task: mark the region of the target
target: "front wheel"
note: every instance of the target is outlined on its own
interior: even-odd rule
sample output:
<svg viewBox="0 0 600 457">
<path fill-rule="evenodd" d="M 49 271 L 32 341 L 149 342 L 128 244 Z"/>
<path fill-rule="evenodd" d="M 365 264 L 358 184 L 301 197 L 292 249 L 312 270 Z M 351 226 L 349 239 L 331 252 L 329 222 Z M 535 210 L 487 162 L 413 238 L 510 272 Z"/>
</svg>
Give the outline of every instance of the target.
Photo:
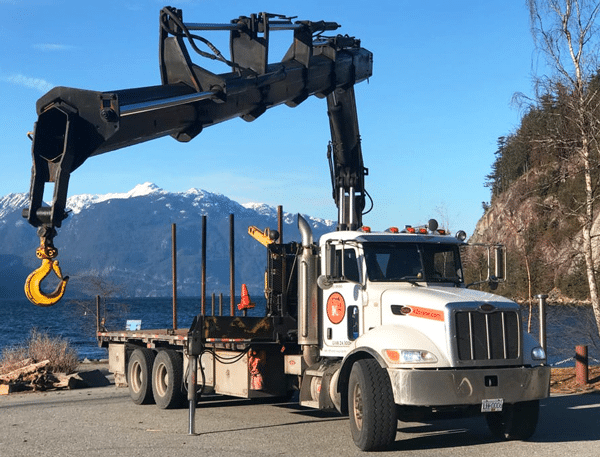
<svg viewBox="0 0 600 457">
<path fill-rule="evenodd" d="M 355 363 L 352 368 L 349 379 L 348 406 L 351 432 L 355 445 L 364 451 L 368 451 L 384 449 L 390 446 L 394 442 L 397 429 L 397 422 L 396 411 L 392 389 L 387 372 L 373 359 L 363 359 Z"/>
<path fill-rule="evenodd" d="M 537 425 L 539 414 L 539 400 L 523 402 L 513 404 L 505 405 L 503 412 L 487 413 L 486 418 L 489 429 L 496 438 L 502 440 L 525 440 L 531 437 L 535 431 Z"/>
</svg>

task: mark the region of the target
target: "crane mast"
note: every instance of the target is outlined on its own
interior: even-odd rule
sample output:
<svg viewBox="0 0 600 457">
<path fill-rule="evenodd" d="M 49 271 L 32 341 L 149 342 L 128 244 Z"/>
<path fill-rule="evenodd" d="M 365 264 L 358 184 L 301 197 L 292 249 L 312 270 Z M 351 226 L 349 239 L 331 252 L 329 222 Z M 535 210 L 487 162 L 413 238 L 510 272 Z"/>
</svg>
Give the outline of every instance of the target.
<svg viewBox="0 0 600 457">
<path fill-rule="evenodd" d="M 338 208 L 338 230 L 356 230 L 362 226 L 362 216 L 365 205 L 364 177 L 368 172 L 363 163 L 354 90 L 353 86 L 346 88 L 340 87 L 327 95 L 327 103 L 331 134 L 331 140 L 328 149 L 334 200 Z"/>
</svg>

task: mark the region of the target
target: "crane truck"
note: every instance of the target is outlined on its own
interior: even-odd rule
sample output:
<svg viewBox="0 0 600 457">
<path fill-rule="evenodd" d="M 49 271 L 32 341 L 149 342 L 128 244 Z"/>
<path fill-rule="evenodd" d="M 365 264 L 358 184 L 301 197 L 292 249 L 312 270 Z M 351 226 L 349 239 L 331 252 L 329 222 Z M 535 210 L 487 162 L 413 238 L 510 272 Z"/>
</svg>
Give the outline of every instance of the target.
<svg viewBox="0 0 600 457">
<path fill-rule="evenodd" d="M 67 213 L 66 200 L 69 177 L 87 158 L 166 135 L 188 142 L 206 127 L 237 117 L 253 121 L 268 109 L 283 103 L 294 108 L 312 95 L 326 99 L 331 133 L 328 155 L 338 219 L 337 229 L 314 241 L 309 224 L 299 215 L 300 241 L 284 243 L 272 232 L 250 231 L 267 249 L 265 292 L 267 303 L 264 317 L 197 315 L 189 329 L 98 331 L 99 344 L 108 348 L 111 372 L 129 387 L 131 399 L 138 404 L 153 402 L 164 409 L 195 402 L 198 391 L 249 398 L 282 396 L 297 389 L 300 405 L 348 414 L 352 440 L 365 451 L 386 448 L 395 440 L 398 422 L 450 413 L 484 415 L 492 433 L 500 439 L 527 439 L 536 431 L 540 400 L 548 396 L 550 370 L 543 347 L 523 329 L 520 308 L 513 300 L 466 287 L 460 252 L 467 243 L 464 231 L 452 236 L 432 219 L 428 224 L 374 231 L 362 224 L 367 197 L 363 181 L 368 172 L 363 163 L 353 86 L 372 75 L 372 54 L 353 37 L 323 35 L 339 27 L 335 22 L 293 21 L 293 18 L 265 13 L 242 16 L 226 24 L 185 23 L 181 10 L 167 7 L 160 12 L 160 64 L 162 85 L 104 92 L 58 87 L 45 94 L 37 103 L 38 118 L 33 136 L 30 202 L 23 215 L 39 231 L 42 266 L 31 275 L 26 284 L 27 296 L 35 303 L 47 307 L 61 299 L 66 282 L 58 265 L 53 240 Z M 268 62 L 270 34 L 280 30 L 293 31 L 293 41 L 281 63 Z M 501 246 L 491 246 L 487 282 L 494 285 L 506 275 Z M 230 32 L 230 59 L 226 59 L 211 43 L 196 32 L 220 30 Z M 224 62 L 231 70 L 219 75 L 193 63 L 185 42 L 198 53 Z M 61 280 L 55 292 L 45 293 L 39 285 L 52 270 Z M 46 207 L 42 200 L 45 183 L 55 183 L 52 204 Z M 199 42 L 205 44 L 212 52 L 199 50 Z"/>
</svg>

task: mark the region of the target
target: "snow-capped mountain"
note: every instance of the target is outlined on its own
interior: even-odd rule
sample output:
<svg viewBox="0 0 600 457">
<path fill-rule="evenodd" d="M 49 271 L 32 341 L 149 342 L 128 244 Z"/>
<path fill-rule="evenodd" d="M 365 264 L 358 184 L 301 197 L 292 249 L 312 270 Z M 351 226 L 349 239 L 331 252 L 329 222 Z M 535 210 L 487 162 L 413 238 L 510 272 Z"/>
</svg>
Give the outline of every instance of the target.
<svg viewBox="0 0 600 457">
<path fill-rule="evenodd" d="M 235 281 L 238 289 L 245 282 L 252 294 L 263 292 L 266 249 L 247 234 L 247 226 L 254 225 L 262 229 L 277 227 L 277 209 L 263 204 L 239 204 L 223 195 L 195 189 L 179 193 L 170 193 L 151 183 L 144 183 L 128 192 L 102 195 L 76 195 L 67 199 L 67 207 L 72 213 L 63 223 L 54 242 L 59 251 L 59 258 L 63 274 L 70 276 L 69 292 L 86 294 L 87 277 L 101 277 L 114 284 L 122 286 L 128 296 L 170 296 L 172 291 L 171 276 L 171 223 L 177 223 L 178 293 L 183 296 L 198 296 L 200 292 L 201 262 L 201 217 L 207 215 L 207 293 L 229 293 L 229 215 L 234 214 L 235 230 Z M 22 209 L 27 206 L 27 194 L 10 194 L 0 198 L 0 297 L 16 298 L 23 296 L 23 285 L 27 274 L 40 265 L 34 253 L 39 241 L 34 230 L 21 216 Z M 284 213 L 284 241 L 299 240 L 296 214 Z M 305 216 L 313 229 L 315 240 L 324 232 L 334 229 L 334 222 Z"/>
</svg>

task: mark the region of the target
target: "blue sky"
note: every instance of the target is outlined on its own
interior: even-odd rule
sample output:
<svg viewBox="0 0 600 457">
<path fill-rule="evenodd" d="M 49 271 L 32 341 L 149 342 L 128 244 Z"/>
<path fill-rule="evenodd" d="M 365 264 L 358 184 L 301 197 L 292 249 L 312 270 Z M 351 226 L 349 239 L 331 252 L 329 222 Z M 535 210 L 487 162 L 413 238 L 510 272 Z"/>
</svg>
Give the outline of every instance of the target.
<svg viewBox="0 0 600 457">
<path fill-rule="evenodd" d="M 514 92 L 532 93 L 532 66 L 535 59 L 525 0 L 507 2 L 444 0 L 421 1 L 389 0 L 368 2 L 351 0 L 343 3 L 306 0 L 301 2 L 209 0 L 185 0 L 171 4 L 181 9 L 187 22 L 226 22 L 241 15 L 264 11 L 294 16 L 304 20 L 326 20 L 341 23 L 338 33 L 354 35 L 374 54 L 374 77 L 356 87 L 364 161 L 370 172 L 365 185 L 374 201 L 374 209 L 362 221 L 378 231 L 391 226 L 417 225 L 434 216 L 454 231 L 462 229 L 471 234 L 482 213 L 482 202 L 491 199 L 484 182 L 493 161 L 497 138 L 517 128 L 521 113 L 510 104 Z M 87 0 L 0 0 L 3 23 L 0 32 L 0 150 L 4 159 L 0 171 L 0 195 L 28 191 L 31 165 L 29 140 L 26 135 L 36 120 L 35 101 L 55 85 L 102 91 L 148 86 L 161 83 L 158 66 L 158 14 L 164 0 Z M 336 220 L 337 212 L 332 198 L 326 153 L 329 131 L 325 102 L 313 97 L 294 109 L 283 106 L 274 108 L 252 123 L 237 119 L 208 128 L 187 145 L 165 138 L 91 158 L 71 176 L 69 194 L 125 192 L 148 180 L 169 191 L 184 191 L 193 187 L 224 194 L 238 201 L 280 204 L 287 210 Z M 279 61 L 291 38 L 287 33 L 273 34 L 271 61 Z M 228 51 L 227 34 L 209 36 L 222 51 Z M 205 59 L 193 57 L 195 64 L 206 65 Z M 228 71 L 223 66 L 211 70 Z"/>
</svg>

